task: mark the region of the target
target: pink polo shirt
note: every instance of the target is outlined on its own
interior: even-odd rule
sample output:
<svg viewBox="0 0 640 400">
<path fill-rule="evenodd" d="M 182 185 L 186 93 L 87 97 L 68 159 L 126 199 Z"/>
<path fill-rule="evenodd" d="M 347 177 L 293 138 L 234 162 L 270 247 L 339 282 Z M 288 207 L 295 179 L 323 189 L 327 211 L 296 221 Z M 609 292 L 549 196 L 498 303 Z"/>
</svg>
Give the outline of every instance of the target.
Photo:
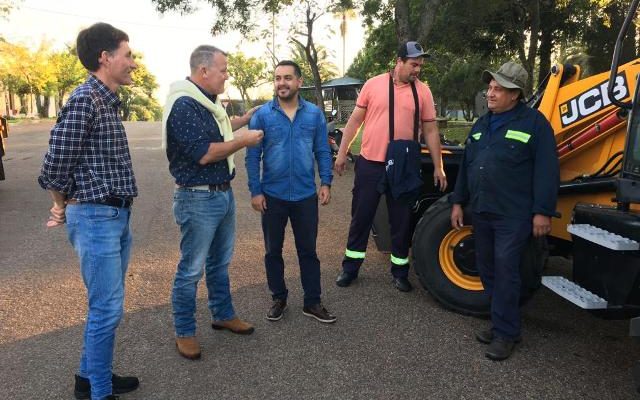
<svg viewBox="0 0 640 400">
<path fill-rule="evenodd" d="M 366 160 L 384 162 L 389 138 L 389 73 L 384 73 L 368 80 L 364 85 L 356 102 L 356 107 L 366 108 L 364 127 L 362 135 L 361 154 Z M 411 86 L 408 84 L 394 85 L 394 113 L 395 139 L 413 139 L 414 117 L 415 106 Z M 428 122 L 435 121 L 436 115 L 432 94 L 428 86 L 423 82 L 415 80 L 420 110 L 419 117 L 422 122 Z M 418 130 L 421 131 L 421 123 Z"/>
</svg>

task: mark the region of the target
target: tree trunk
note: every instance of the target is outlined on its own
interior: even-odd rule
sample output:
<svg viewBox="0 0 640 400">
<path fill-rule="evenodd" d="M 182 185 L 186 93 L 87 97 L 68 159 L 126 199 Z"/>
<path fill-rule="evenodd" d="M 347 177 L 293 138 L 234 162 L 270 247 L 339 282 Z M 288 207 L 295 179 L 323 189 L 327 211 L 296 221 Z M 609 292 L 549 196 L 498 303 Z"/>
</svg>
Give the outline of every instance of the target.
<svg viewBox="0 0 640 400">
<path fill-rule="evenodd" d="M 530 2 L 529 7 L 524 7 L 522 11 L 526 14 L 522 17 L 522 25 L 516 37 L 517 43 L 517 49 L 518 57 L 520 62 L 527 72 L 529 76 L 525 89 L 525 94 L 531 94 L 533 86 L 533 73 L 538 49 L 539 39 L 540 24 L 539 1 L 534 0 Z M 526 52 L 527 45 L 526 44 L 527 37 L 526 32 L 529 39 L 528 48 Z M 527 20 L 529 21 L 529 30 L 527 33 Z"/>
<path fill-rule="evenodd" d="M 412 36 L 411 26 L 409 18 L 409 5 L 408 0 L 396 0 L 395 11 L 395 19 L 396 33 L 398 44 L 408 41 Z"/>
<path fill-rule="evenodd" d="M 47 112 L 48 114 L 48 101 L 45 96 L 37 92 L 35 93 L 36 105 L 37 113 L 40 118 L 46 118 L 48 117 Z"/>
<path fill-rule="evenodd" d="M 534 69 L 536 60 L 536 56 L 538 52 L 540 25 L 540 1 L 532 1 L 529 9 L 531 21 L 531 25 L 527 65 L 526 67 L 529 74 L 529 79 L 525 88 L 526 93 L 531 94 L 534 83 Z"/>
<path fill-rule="evenodd" d="M 50 117 L 49 116 L 50 101 L 51 99 L 49 95 L 45 95 L 43 101 L 43 114 L 41 114 L 41 117 L 46 118 Z"/>
<path fill-rule="evenodd" d="M 428 41 L 429 34 L 433 26 L 436 14 L 442 0 L 424 0 L 420 9 L 419 22 L 417 30 L 412 29 L 412 24 L 410 20 L 410 16 L 411 12 L 409 0 L 396 0 L 395 11 L 396 34 L 399 45 L 409 40 L 416 40 L 425 45 Z"/>
<path fill-rule="evenodd" d="M 306 25 L 307 31 L 305 35 L 307 39 L 306 44 L 302 44 L 298 39 L 292 37 L 292 41 L 303 47 L 313 76 L 314 82 L 316 102 L 317 106 L 322 110 L 324 109 L 322 90 L 321 84 L 322 84 L 318 66 L 318 57 L 313 38 L 313 25 L 318 16 L 314 13 L 312 16 L 311 9 L 311 4 L 307 2 L 306 19 Z"/>
<path fill-rule="evenodd" d="M 11 116 L 11 92 L 8 90 L 4 93 L 5 97 L 5 103 L 6 115 L 7 117 Z"/>
<path fill-rule="evenodd" d="M 64 98 L 65 94 L 66 94 L 64 90 L 59 90 L 58 93 L 57 101 L 56 114 L 60 111 L 63 106 Z"/>
<path fill-rule="evenodd" d="M 422 45 L 426 46 L 429 41 L 427 40 L 431 30 L 433 27 L 436 14 L 439 6 L 442 0 L 423 0 L 423 7 L 420 13 L 420 17 L 419 28 L 417 32 L 416 38 Z"/>
<path fill-rule="evenodd" d="M 10 90 L 8 90 L 8 94 L 9 102 L 8 100 L 9 107 L 11 111 L 10 111 L 9 115 L 11 115 L 16 108 L 15 107 L 15 102 L 14 93 Z"/>
<path fill-rule="evenodd" d="M 554 37 L 555 25 L 546 20 L 542 17 L 545 15 L 549 15 L 554 11 L 556 4 L 556 0 L 542 0 L 540 3 L 541 8 L 540 25 L 540 30 L 541 34 L 540 38 L 539 57 L 539 67 L 537 84 L 540 85 L 551 69 L 551 59 L 554 42 Z"/>
</svg>

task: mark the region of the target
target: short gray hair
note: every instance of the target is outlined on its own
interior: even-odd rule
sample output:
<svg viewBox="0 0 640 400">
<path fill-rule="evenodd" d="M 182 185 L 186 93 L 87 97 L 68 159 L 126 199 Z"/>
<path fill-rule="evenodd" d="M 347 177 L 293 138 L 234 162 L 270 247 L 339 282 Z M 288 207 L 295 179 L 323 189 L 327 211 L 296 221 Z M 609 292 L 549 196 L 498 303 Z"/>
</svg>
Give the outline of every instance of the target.
<svg viewBox="0 0 640 400">
<path fill-rule="evenodd" d="M 208 45 L 200 45 L 191 53 L 190 60 L 190 67 L 192 72 L 195 72 L 199 66 L 204 65 L 210 68 L 213 63 L 213 58 L 216 53 L 219 53 L 225 56 L 228 56 L 225 52 L 214 46 Z"/>
</svg>

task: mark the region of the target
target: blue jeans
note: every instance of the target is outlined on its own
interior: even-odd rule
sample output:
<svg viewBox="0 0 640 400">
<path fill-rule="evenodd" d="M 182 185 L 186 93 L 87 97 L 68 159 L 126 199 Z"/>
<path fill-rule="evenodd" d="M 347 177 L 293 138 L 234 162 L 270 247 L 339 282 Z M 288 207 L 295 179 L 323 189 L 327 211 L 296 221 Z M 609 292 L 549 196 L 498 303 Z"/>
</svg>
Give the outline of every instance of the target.
<svg viewBox="0 0 640 400">
<path fill-rule="evenodd" d="M 181 240 L 180 244 L 181 256 L 178 264 L 173 287 L 172 300 L 175 330 L 178 337 L 187 337 L 194 336 L 196 331 L 196 323 L 195 319 L 197 284 L 206 270 L 206 283 L 208 291 L 208 304 L 213 320 L 229 320 L 235 317 L 230 290 L 228 267 L 232 257 L 235 238 L 235 204 L 232 190 L 222 191 L 207 191 L 184 188 L 175 189 L 173 209 L 176 221 L 181 231 Z"/>
<path fill-rule="evenodd" d="M 92 399 L 102 399 L 112 393 L 111 380 L 115 332 L 123 314 L 125 276 L 129 261 L 132 238 L 129 226 L 130 216 L 130 209 L 84 203 L 86 204 L 68 205 L 66 211 L 67 231 L 69 239 L 79 257 L 81 271 L 88 298 L 88 314 L 84 334 L 84 338 L 79 375 L 90 380 Z"/>
<path fill-rule="evenodd" d="M 266 195 L 267 208 L 262 216 L 262 225 L 266 250 L 265 263 L 268 286 L 272 294 L 273 299 L 287 300 L 288 292 L 284 277 L 284 262 L 282 254 L 285 231 L 288 220 L 291 221 L 299 263 L 302 286 L 304 291 L 304 306 L 308 307 L 320 303 L 321 291 L 321 280 L 320 264 L 316 250 L 316 243 L 318 227 L 318 200 L 316 194 L 308 198 L 300 201 L 285 201 Z"/>
</svg>

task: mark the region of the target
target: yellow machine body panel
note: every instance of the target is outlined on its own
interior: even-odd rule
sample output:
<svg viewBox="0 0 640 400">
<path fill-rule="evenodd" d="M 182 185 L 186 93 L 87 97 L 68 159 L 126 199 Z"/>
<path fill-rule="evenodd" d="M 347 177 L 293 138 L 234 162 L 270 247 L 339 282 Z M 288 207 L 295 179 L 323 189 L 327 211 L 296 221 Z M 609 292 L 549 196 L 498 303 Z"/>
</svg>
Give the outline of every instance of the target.
<svg viewBox="0 0 640 400">
<path fill-rule="evenodd" d="M 610 72 L 605 72 L 580 80 L 580 69 L 576 66 L 576 73 L 561 83 L 563 72 L 563 66 L 557 65 L 548 82 L 542 99 L 538 108 L 551 123 L 559 149 L 565 148 L 559 158 L 560 164 L 560 178 L 562 182 L 570 181 L 577 177 L 593 175 L 616 153 L 623 151 L 627 132 L 627 121 L 623 118 L 608 124 L 604 122 L 617 111 L 618 107 L 610 103 L 607 91 Z M 612 200 L 615 196 L 615 192 L 575 194 L 561 194 L 558 201 L 557 209 L 561 214 L 561 218 L 553 221 L 551 236 L 571 240 L 566 228 L 570 221 L 573 208 L 577 202 L 599 204 L 605 206 L 615 206 Z M 636 77 L 640 72 L 640 58 L 620 67 L 614 86 L 614 97 L 621 101 L 629 101 L 635 91 Z M 591 131 L 591 138 L 581 140 L 579 145 L 570 145 L 587 131 Z M 601 129 L 601 124 L 608 126 Z"/>
</svg>

